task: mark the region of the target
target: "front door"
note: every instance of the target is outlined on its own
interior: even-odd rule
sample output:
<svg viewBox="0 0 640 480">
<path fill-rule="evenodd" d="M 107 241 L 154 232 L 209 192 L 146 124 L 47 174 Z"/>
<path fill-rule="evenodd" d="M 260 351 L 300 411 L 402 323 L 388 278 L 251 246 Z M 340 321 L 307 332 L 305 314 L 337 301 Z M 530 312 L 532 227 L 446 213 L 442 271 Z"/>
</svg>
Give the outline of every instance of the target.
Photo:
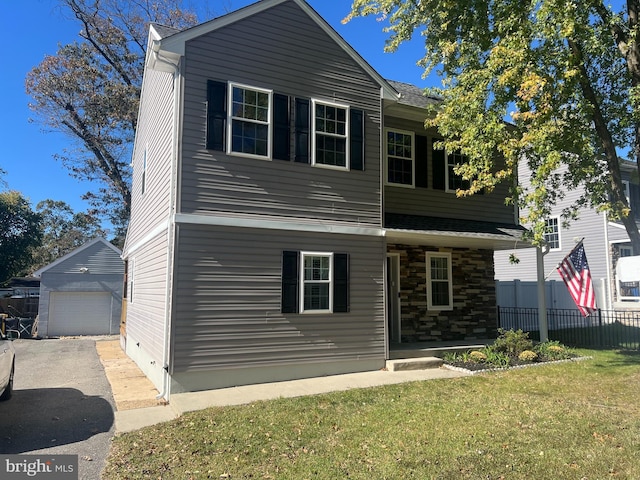
<svg viewBox="0 0 640 480">
<path fill-rule="evenodd" d="M 387 254 L 386 283 L 386 298 L 387 312 L 386 310 L 387 319 L 388 337 L 390 343 L 401 343 L 400 308 L 400 279 L 399 264 L 400 258 L 398 254 Z"/>
</svg>

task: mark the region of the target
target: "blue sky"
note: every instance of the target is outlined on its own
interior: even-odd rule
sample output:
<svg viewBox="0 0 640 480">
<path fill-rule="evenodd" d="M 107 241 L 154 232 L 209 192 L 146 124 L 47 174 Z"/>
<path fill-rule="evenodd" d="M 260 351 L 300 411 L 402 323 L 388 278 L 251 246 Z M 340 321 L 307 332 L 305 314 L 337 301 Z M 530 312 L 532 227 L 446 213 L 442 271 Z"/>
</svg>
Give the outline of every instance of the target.
<svg viewBox="0 0 640 480">
<path fill-rule="evenodd" d="M 31 201 L 33 208 L 40 200 L 49 199 L 66 201 L 75 211 L 84 211 L 88 206 L 79 197 L 92 187 L 71 177 L 66 170 L 53 156 L 74 145 L 69 138 L 56 132 L 45 131 L 42 125 L 28 122 L 33 113 L 28 109 L 29 98 L 24 91 L 24 81 L 28 72 L 48 55 L 55 54 L 59 44 L 70 43 L 78 38 L 79 27 L 58 5 L 57 0 L 23 0 L 7 2 L 3 5 L 4 19 L 5 57 L 3 73 L 0 77 L 0 90 L 3 95 L 4 103 L 0 117 L 0 128 L 4 150 L 0 158 L 0 167 L 7 172 L 4 178 L 10 189 L 19 191 Z M 424 47 L 419 37 L 392 54 L 383 52 L 386 35 L 382 32 L 383 24 L 372 18 L 356 19 L 344 25 L 340 21 L 348 14 L 351 0 L 309 0 L 310 4 L 375 69 L 384 77 L 421 86 L 432 86 L 438 83 L 437 79 L 429 81 L 421 80 L 422 69 L 416 66 L 416 61 L 423 55 Z M 254 2 L 250 0 L 213 0 L 208 2 L 208 7 L 217 15 L 243 7 Z"/>
</svg>

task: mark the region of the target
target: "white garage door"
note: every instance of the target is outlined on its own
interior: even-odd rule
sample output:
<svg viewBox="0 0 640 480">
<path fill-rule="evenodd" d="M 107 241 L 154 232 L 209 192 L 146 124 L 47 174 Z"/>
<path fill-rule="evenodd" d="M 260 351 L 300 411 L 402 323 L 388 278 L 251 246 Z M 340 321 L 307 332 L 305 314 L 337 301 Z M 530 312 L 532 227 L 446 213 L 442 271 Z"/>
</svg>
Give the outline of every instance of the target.
<svg viewBox="0 0 640 480">
<path fill-rule="evenodd" d="M 111 294 L 102 292 L 51 292 L 47 336 L 90 335 L 110 334 L 111 312 Z"/>
</svg>

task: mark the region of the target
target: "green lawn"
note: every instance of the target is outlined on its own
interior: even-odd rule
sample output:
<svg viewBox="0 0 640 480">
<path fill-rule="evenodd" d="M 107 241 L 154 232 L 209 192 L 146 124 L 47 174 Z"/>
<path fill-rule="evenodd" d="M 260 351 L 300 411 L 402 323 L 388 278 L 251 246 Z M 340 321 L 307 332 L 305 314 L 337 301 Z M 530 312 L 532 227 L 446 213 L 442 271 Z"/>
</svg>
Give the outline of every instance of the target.
<svg viewBox="0 0 640 480">
<path fill-rule="evenodd" d="M 215 408 L 187 414 L 173 421 L 116 437 L 102 479 L 146 478 L 159 479 L 420 479 L 640 479 L 640 357 L 639 353 L 583 350 L 579 352 L 593 359 L 491 373 L 470 377 L 403 384 L 308 397 L 255 403 L 247 406 Z"/>
</svg>

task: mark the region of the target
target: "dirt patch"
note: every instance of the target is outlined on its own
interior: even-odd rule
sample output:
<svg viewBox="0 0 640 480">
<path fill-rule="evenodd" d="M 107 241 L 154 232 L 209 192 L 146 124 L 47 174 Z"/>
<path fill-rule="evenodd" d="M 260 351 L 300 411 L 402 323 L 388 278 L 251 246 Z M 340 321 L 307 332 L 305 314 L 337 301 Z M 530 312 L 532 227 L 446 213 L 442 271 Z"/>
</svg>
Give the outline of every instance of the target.
<svg viewBox="0 0 640 480">
<path fill-rule="evenodd" d="M 115 403 L 118 411 L 149 407 L 167 404 L 164 400 L 155 399 L 159 392 L 133 361 L 125 353 L 121 348 L 119 340 L 96 341 L 96 349 L 108 380 L 110 382 Z"/>
</svg>

